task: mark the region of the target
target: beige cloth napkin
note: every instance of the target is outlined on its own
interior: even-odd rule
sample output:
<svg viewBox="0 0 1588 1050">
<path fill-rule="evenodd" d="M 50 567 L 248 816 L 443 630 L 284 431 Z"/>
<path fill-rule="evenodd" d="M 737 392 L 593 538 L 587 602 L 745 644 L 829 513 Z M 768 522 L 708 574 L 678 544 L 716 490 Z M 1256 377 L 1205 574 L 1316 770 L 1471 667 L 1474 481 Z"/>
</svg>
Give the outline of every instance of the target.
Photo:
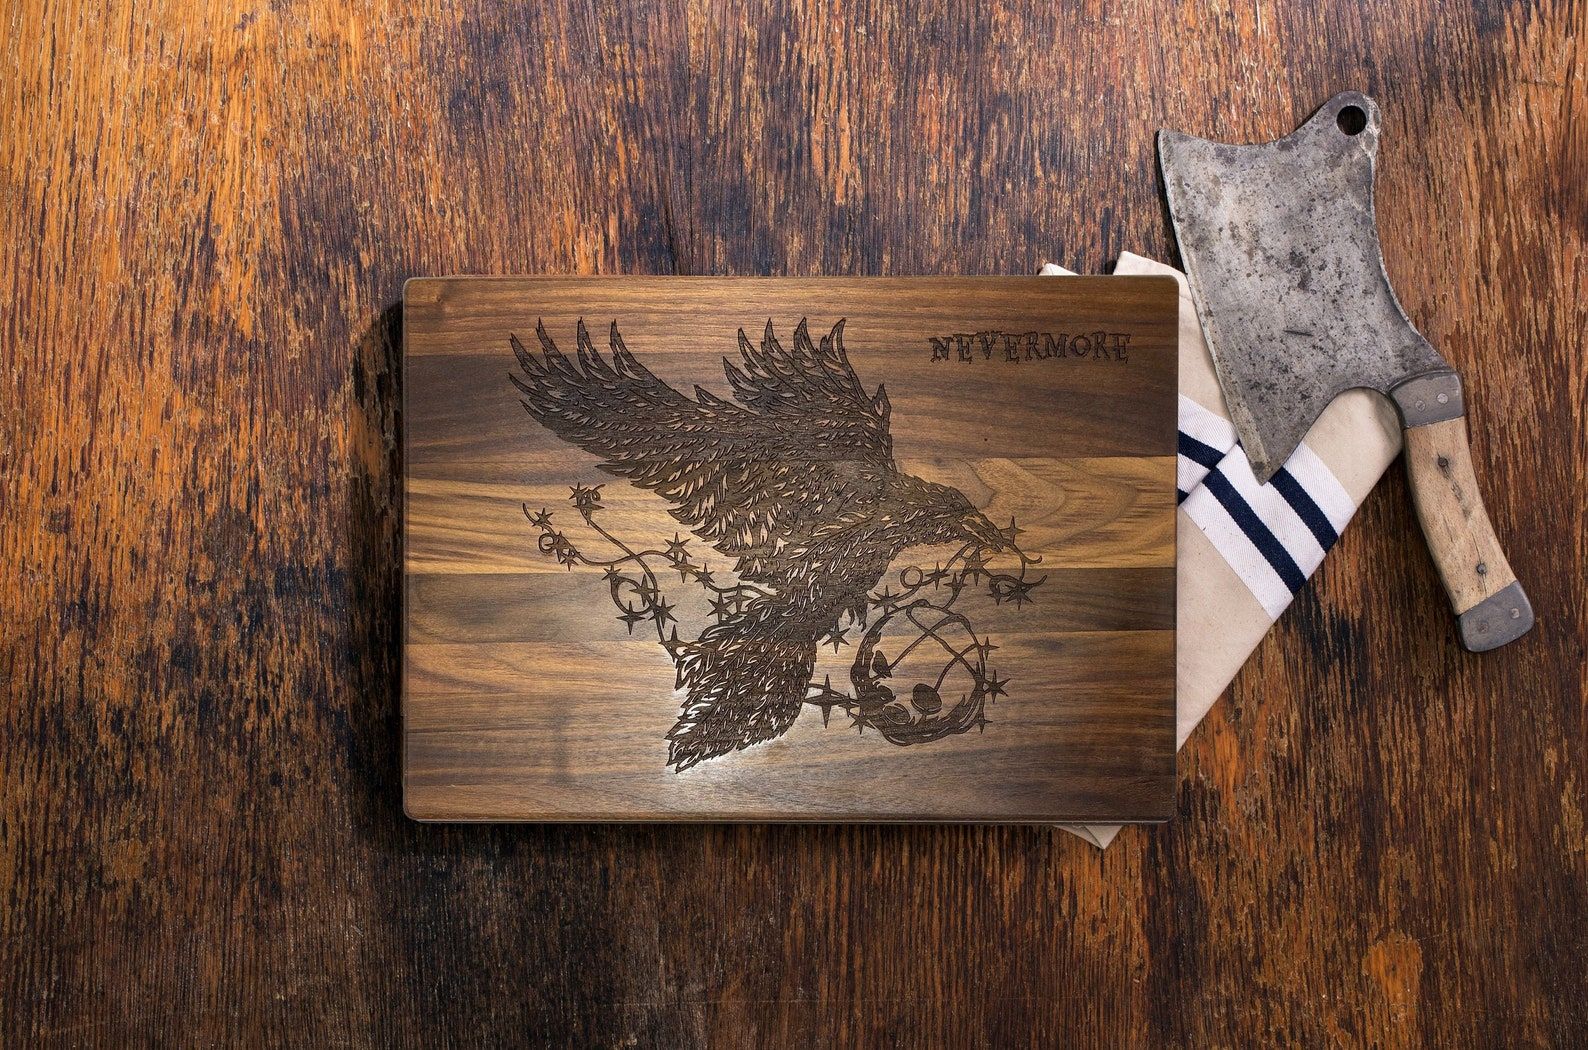
<svg viewBox="0 0 1588 1050">
<path fill-rule="evenodd" d="M 1177 567 L 1177 749 L 1183 744 L 1327 552 L 1354 511 L 1401 449 L 1401 433 L 1397 416 L 1386 398 L 1365 390 L 1347 391 L 1323 412 L 1286 465 L 1267 485 L 1257 485 L 1244 451 L 1239 447 L 1183 274 L 1145 257 L 1124 253 L 1116 264 L 1114 274 L 1172 274 L 1179 282 L 1179 425 Z M 1119 825 L 1060 825 L 1102 849 L 1118 835 Z M 1047 276 L 1069 274 L 1050 263 L 1040 271 Z"/>
</svg>

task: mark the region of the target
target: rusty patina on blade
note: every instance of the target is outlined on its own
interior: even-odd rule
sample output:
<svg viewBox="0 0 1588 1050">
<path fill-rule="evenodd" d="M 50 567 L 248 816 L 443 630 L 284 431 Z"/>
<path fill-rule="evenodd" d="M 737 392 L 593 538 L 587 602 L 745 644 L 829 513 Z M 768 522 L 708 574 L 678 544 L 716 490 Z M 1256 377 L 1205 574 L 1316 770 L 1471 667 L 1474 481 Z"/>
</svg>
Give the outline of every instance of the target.
<svg viewBox="0 0 1588 1050">
<path fill-rule="evenodd" d="M 1330 100 L 1292 134 L 1267 144 L 1227 145 L 1168 131 L 1159 132 L 1159 150 L 1169 206 L 1192 293 L 1234 423 L 1259 480 L 1265 482 L 1284 464 L 1328 402 L 1347 388 L 1366 387 L 1385 392 L 1409 378 L 1450 368 L 1444 359 L 1410 323 L 1392 290 L 1384 268 L 1374 211 L 1373 178 L 1380 128 L 1378 107 L 1370 97 L 1349 91 Z"/>
</svg>

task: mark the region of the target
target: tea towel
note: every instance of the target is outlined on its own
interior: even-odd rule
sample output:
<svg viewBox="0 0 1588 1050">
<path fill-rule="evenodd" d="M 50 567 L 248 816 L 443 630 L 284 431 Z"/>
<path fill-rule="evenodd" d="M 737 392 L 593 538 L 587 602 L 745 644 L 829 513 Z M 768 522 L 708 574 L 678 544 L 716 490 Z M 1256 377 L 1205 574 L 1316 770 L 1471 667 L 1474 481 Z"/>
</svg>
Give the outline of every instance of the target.
<svg viewBox="0 0 1588 1050">
<path fill-rule="evenodd" d="M 1115 266 L 1114 274 L 1169 274 L 1180 282 L 1177 495 L 1177 750 L 1205 715 L 1256 646 L 1330 550 L 1363 499 L 1401 449 L 1399 418 L 1386 399 L 1363 389 L 1342 393 L 1321 415 L 1292 456 L 1267 484 L 1259 485 L 1235 433 L 1183 273 L 1147 258 L 1124 252 Z M 1103 849 L 1121 829 L 1116 825 L 1060 825 Z M 1045 275 L 1069 275 L 1050 263 L 1040 271 Z"/>
</svg>

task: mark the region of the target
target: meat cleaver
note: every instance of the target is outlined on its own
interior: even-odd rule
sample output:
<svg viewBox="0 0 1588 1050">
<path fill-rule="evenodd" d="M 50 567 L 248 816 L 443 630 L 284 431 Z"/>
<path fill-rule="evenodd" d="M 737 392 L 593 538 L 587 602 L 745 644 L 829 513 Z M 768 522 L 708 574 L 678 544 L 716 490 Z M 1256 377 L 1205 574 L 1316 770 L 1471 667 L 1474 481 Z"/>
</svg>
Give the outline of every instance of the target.
<svg viewBox="0 0 1588 1050">
<path fill-rule="evenodd" d="M 1411 324 L 1394 295 L 1384 268 L 1374 211 L 1373 178 L 1380 131 L 1379 107 L 1366 95 L 1349 91 L 1333 98 L 1292 134 L 1271 143 L 1234 146 L 1161 130 L 1158 141 L 1168 203 L 1195 305 L 1232 418 L 1258 481 L 1265 483 L 1281 468 L 1324 408 L 1344 390 L 1364 386 L 1389 396 L 1403 424 L 1407 467 L 1418 517 L 1459 622 L 1462 643 L 1473 652 L 1497 648 L 1527 633 L 1535 620 L 1529 601 L 1507 562 L 1479 494 L 1469 448 L 1461 381 L 1450 365 Z"/>
</svg>

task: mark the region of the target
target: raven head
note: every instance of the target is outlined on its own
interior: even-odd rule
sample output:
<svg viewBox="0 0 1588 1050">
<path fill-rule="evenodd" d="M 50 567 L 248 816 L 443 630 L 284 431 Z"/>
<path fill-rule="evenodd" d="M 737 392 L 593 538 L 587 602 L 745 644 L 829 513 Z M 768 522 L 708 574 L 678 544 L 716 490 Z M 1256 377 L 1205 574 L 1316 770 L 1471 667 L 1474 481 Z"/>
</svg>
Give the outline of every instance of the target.
<svg viewBox="0 0 1588 1050">
<path fill-rule="evenodd" d="M 1008 537 L 972 505 L 966 496 L 957 489 L 906 475 L 906 518 L 911 532 L 923 544 L 973 544 L 985 551 L 1003 550 L 1009 546 Z"/>
</svg>

